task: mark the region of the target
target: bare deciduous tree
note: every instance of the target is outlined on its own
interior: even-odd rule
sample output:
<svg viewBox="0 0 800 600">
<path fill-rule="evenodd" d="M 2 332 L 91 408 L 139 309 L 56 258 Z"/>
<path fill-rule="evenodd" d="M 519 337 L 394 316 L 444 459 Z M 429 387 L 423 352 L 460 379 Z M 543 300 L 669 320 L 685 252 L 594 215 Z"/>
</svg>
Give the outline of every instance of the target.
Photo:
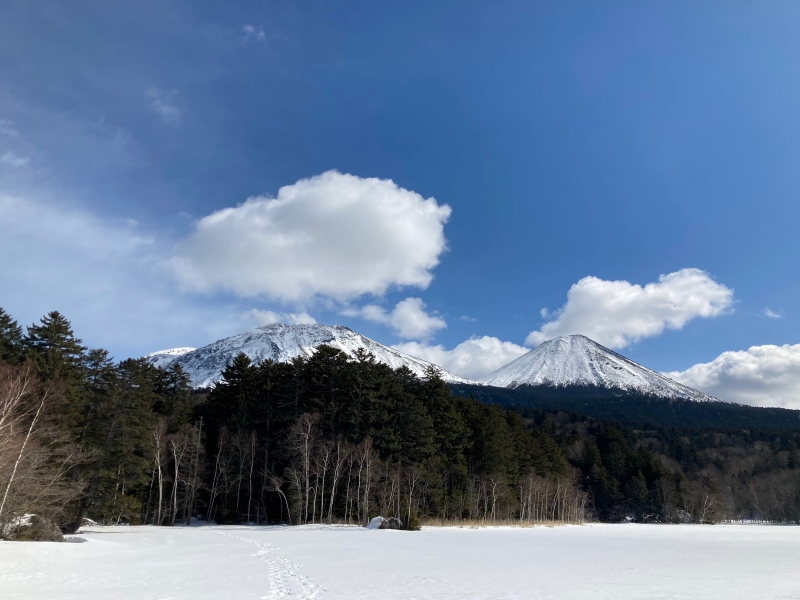
<svg viewBox="0 0 800 600">
<path fill-rule="evenodd" d="M 68 473 L 85 458 L 76 445 L 69 443 L 58 434 L 53 424 L 57 416 L 58 384 L 54 381 L 42 386 L 38 379 L 33 364 L 10 365 L 0 362 L 0 525 L 26 512 L 32 512 L 58 520 L 62 518 L 67 505 L 81 493 L 84 482 L 67 477 Z"/>
</svg>

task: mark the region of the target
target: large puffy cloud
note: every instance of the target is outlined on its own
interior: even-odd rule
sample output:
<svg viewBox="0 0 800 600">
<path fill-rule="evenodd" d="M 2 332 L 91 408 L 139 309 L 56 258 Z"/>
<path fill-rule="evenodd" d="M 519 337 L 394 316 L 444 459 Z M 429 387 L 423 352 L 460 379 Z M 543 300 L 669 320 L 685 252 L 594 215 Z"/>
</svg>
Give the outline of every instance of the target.
<svg viewBox="0 0 800 600">
<path fill-rule="evenodd" d="M 428 345 L 423 343 L 413 342 L 398 344 L 393 347 L 401 352 L 427 360 L 438 365 L 455 374 L 472 379 L 480 379 L 500 367 L 528 352 L 529 349 L 510 342 L 504 342 L 495 337 L 485 336 L 474 337 L 461 343 L 451 350 L 447 350 L 441 345 Z"/>
<path fill-rule="evenodd" d="M 196 223 L 194 231 L 180 243 L 173 264 L 180 279 L 190 289 L 201 291 L 224 289 L 243 297 L 267 297 L 294 302 L 307 301 L 318 296 L 345 302 L 365 294 L 381 295 L 393 286 L 427 287 L 432 279 L 431 270 L 437 265 L 446 245 L 443 228 L 451 212 L 450 207 L 400 187 L 390 180 L 366 178 L 330 171 L 281 188 L 276 198 L 255 197 L 234 208 L 226 208 L 205 217 Z"/>
<path fill-rule="evenodd" d="M 567 304 L 552 314 L 543 309 L 542 316 L 553 318 L 527 337 L 526 344 L 535 345 L 560 335 L 583 334 L 608 347 L 621 348 L 647 337 L 658 335 L 666 329 L 680 329 L 689 321 L 698 317 L 715 317 L 725 312 L 733 303 L 733 290 L 713 280 L 708 273 L 698 269 L 689 268 L 658 277 L 658 281 L 642 286 L 625 281 L 609 281 L 590 276 L 582 279 L 572 286 L 567 295 Z"/>
<path fill-rule="evenodd" d="M 800 409 L 800 344 L 779 346 L 775 345 L 754 346 L 745 351 L 727 351 L 708 363 L 697 364 L 682 372 L 664 373 L 675 380 L 725 400 L 759 406 L 780 406 L 788 408 Z"/>
<path fill-rule="evenodd" d="M 446 322 L 442 317 L 428 314 L 425 310 L 425 303 L 419 298 L 407 298 L 398 303 L 393 310 L 387 311 L 378 305 L 367 305 L 359 309 L 348 309 L 342 312 L 347 316 L 359 316 L 371 321 L 388 325 L 402 338 L 411 339 L 426 339 L 437 331 L 446 327 Z"/>
</svg>

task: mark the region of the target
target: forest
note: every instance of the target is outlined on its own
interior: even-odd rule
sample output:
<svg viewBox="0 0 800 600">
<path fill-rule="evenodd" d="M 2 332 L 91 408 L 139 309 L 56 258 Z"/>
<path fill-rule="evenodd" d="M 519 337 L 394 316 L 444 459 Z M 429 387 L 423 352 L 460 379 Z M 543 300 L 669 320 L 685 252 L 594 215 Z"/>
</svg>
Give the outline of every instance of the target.
<svg viewBox="0 0 800 600">
<path fill-rule="evenodd" d="M 27 513 L 55 521 L 65 532 L 75 532 L 86 518 L 103 523 L 171 525 L 197 523 L 365 523 L 377 515 L 399 518 L 408 530 L 424 524 L 581 523 L 586 520 L 691 523 L 749 520 L 800 523 L 800 429 L 747 426 L 673 426 L 640 418 L 638 423 L 558 408 L 510 407 L 480 401 L 449 387 L 433 368 L 421 379 L 404 368 L 394 370 L 364 353 L 351 358 L 324 345 L 310 358 L 254 364 L 242 353 L 224 370 L 222 381 L 211 390 L 193 390 L 181 368 L 163 370 L 142 359 L 113 360 L 105 350 L 85 348 L 64 316 L 53 311 L 25 329 L 0 308 L 0 528 Z"/>
</svg>

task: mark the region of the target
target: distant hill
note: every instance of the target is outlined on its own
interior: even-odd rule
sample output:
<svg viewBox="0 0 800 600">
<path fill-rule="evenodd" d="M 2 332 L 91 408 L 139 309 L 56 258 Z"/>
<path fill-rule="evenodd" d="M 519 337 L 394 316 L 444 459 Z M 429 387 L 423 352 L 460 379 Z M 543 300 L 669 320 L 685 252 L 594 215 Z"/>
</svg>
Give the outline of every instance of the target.
<svg viewBox="0 0 800 600">
<path fill-rule="evenodd" d="M 667 427 L 722 428 L 729 429 L 787 429 L 800 430 L 800 411 L 787 409 L 754 407 L 718 401 L 699 402 L 685 399 L 670 399 L 596 386 L 571 386 L 527 385 L 514 388 L 504 388 L 481 385 L 450 384 L 451 389 L 455 395 L 466 397 L 472 396 L 485 404 L 494 404 L 524 412 L 531 409 L 548 409 L 572 412 L 592 417 L 599 420 L 631 424 L 645 424 Z"/>
</svg>

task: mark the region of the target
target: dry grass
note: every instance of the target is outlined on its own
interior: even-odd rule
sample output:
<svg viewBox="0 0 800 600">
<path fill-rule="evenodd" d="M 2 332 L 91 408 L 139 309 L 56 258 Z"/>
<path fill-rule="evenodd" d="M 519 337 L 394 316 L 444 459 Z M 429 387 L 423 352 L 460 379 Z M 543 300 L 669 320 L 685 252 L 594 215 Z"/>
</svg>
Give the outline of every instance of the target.
<svg viewBox="0 0 800 600">
<path fill-rule="evenodd" d="M 422 527 L 455 527 L 475 529 L 491 527 L 512 527 L 521 528 L 544 527 L 552 528 L 553 527 L 574 524 L 583 524 L 586 522 L 544 521 L 521 521 L 518 519 L 496 519 L 492 521 L 481 519 L 451 519 L 432 518 L 421 520 Z"/>
</svg>

